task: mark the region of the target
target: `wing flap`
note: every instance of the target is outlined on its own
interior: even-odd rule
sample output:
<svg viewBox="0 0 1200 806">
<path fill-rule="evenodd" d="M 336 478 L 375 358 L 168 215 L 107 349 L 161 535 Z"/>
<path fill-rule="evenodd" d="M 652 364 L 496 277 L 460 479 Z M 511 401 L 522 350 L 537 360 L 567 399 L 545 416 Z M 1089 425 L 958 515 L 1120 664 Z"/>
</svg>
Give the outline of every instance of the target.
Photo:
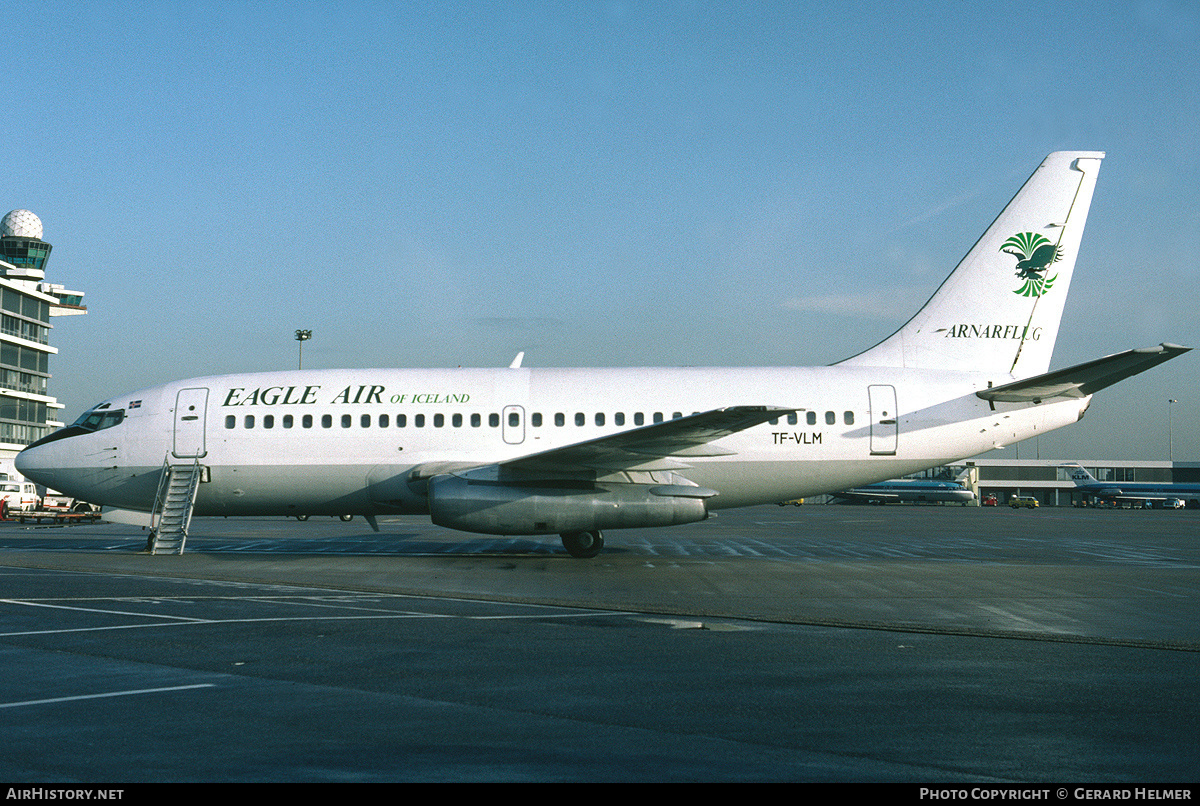
<svg viewBox="0 0 1200 806">
<path fill-rule="evenodd" d="M 1058 399 L 1083 398 L 1127 378 L 1140 373 L 1189 351 L 1191 348 L 1166 343 L 1152 347 L 1133 349 L 1060 370 L 999 386 L 977 391 L 977 397 L 993 402 L 1031 402 L 1036 404 L 1048 400 Z"/>
</svg>

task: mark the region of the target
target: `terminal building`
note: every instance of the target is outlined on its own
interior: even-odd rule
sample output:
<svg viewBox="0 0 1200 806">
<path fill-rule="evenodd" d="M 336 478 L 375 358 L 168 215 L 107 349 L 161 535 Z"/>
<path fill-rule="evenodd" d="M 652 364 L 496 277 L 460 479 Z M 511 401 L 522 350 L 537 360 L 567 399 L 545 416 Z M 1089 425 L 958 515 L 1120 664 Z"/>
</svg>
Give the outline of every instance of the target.
<svg viewBox="0 0 1200 806">
<path fill-rule="evenodd" d="M 1160 461 L 1117 461 L 1090 459 L 1037 459 L 1029 460 L 976 458 L 929 470 L 913 477 L 958 479 L 975 490 L 978 502 L 989 495 L 995 495 L 1001 506 L 1014 496 L 1029 496 L 1037 498 L 1040 506 L 1075 506 L 1083 502 L 1071 478 L 1072 467 L 1066 466 L 1068 462 L 1082 465 L 1097 480 L 1103 482 L 1164 483 L 1169 484 L 1200 483 L 1200 462 Z"/>
<path fill-rule="evenodd" d="M 51 345 L 52 317 L 87 314 L 82 292 L 68 290 L 62 285 L 46 282 L 46 266 L 53 246 L 43 239 L 43 225 L 38 216 L 27 210 L 13 210 L 0 219 L 0 381 L 0 471 L 12 472 L 12 458 L 24 447 L 63 425 L 60 419 L 62 406 L 50 393 L 50 357 L 58 353 Z"/>
</svg>

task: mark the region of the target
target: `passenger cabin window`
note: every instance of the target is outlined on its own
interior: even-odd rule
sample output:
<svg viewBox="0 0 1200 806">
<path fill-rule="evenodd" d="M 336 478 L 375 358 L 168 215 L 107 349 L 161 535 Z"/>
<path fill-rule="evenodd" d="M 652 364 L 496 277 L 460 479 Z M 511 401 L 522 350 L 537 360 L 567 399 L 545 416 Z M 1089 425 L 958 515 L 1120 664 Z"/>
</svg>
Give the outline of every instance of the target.
<svg viewBox="0 0 1200 806">
<path fill-rule="evenodd" d="M 847 425 L 854 425 L 854 413 L 851 411 L 844 411 L 844 423 Z"/>
<path fill-rule="evenodd" d="M 825 420 L 826 424 L 831 425 L 836 424 L 836 416 L 835 412 L 831 411 L 827 411 L 825 414 Z"/>
<path fill-rule="evenodd" d="M 817 415 L 815 411 L 808 411 L 806 414 L 806 421 L 808 425 L 815 425 L 817 422 Z"/>
</svg>

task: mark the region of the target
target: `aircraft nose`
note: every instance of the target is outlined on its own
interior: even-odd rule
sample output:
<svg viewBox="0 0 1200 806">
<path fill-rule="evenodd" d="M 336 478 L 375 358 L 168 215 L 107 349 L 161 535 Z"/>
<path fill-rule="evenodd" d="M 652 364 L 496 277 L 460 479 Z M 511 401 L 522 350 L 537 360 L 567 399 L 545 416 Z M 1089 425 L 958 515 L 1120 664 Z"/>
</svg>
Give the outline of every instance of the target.
<svg viewBox="0 0 1200 806">
<path fill-rule="evenodd" d="M 62 442 L 53 441 L 45 443 L 36 443 L 25 448 L 14 459 L 14 466 L 25 478 L 59 492 L 68 493 L 67 487 L 73 486 L 67 477 L 72 471 Z"/>
<path fill-rule="evenodd" d="M 27 478 L 37 483 L 53 488 L 53 484 L 46 479 L 47 463 L 46 453 L 42 446 L 33 446 L 23 449 L 14 459 L 14 465 L 17 471 Z"/>
</svg>

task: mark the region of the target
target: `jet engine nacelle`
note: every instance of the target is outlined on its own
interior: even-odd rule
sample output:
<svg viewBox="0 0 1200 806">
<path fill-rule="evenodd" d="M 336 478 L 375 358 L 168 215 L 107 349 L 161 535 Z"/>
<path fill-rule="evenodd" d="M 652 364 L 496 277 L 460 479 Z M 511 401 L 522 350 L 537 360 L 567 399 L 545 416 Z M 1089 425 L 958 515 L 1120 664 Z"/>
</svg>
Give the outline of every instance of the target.
<svg viewBox="0 0 1200 806">
<path fill-rule="evenodd" d="M 667 526 L 701 521 L 708 517 L 705 499 L 716 494 L 713 490 L 679 485 L 540 481 L 529 484 L 469 479 L 454 475 L 439 475 L 430 480 L 428 488 L 430 516 L 435 524 L 463 531 L 492 534 L 515 535 L 558 534 L 608 529 Z"/>
</svg>

